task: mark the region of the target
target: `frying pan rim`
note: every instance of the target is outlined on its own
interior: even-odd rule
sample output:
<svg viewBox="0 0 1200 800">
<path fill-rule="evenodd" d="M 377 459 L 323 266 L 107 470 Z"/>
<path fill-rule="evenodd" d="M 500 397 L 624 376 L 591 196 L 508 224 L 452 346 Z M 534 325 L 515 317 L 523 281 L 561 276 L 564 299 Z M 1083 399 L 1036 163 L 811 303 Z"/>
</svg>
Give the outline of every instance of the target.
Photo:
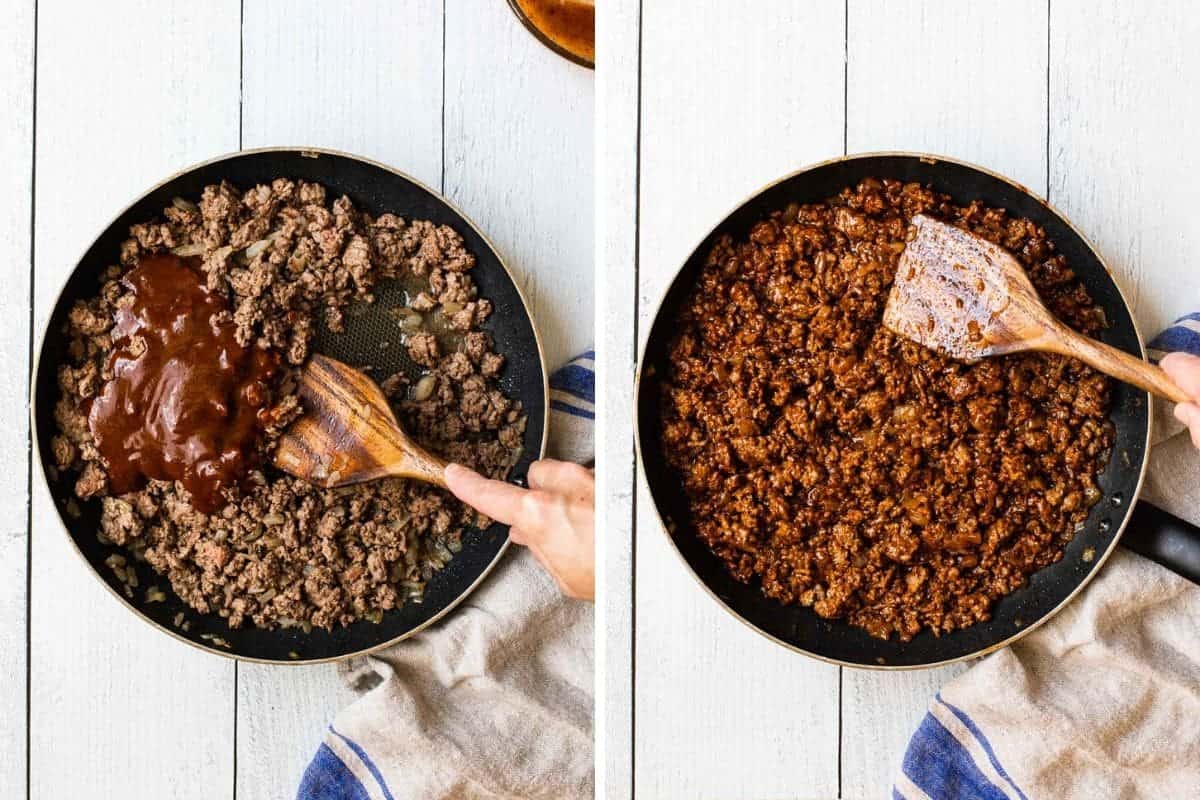
<svg viewBox="0 0 1200 800">
<path fill-rule="evenodd" d="M 203 652 L 240 662 L 274 665 L 299 666 L 337 662 L 373 653 L 407 639 L 441 620 L 466 599 L 493 571 L 505 554 L 511 542 L 508 531 L 498 551 L 473 582 L 445 607 L 427 620 L 400 635 L 363 649 L 335 656 L 304 659 L 276 659 L 238 655 L 213 645 L 205 645 L 184 637 L 150 617 L 109 585 L 83 553 L 63 518 L 59 504 L 54 502 L 37 431 L 38 409 L 37 382 L 43 353 L 53 317 L 67 285 L 79 270 L 86 255 L 126 212 L 156 191 L 196 170 L 241 156 L 280 153 L 298 154 L 302 157 L 318 158 L 325 155 L 353 160 L 390 173 L 424 190 L 456 215 L 478 235 L 504 270 L 517 293 L 534 336 L 542 378 L 544 416 L 538 458 L 544 457 L 548 441 L 549 421 L 549 386 L 544 351 L 538 325 L 519 282 L 494 243 L 469 216 L 440 192 L 405 172 L 377 160 L 344 151 L 322 147 L 286 145 L 251 148 L 228 152 L 185 166 L 140 193 L 113 216 L 81 251 L 73 266 L 60 283 L 46 319 L 40 327 L 30 375 L 29 406 L 31 437 L 41 484 L 50 497 L 59 526 L 71 545 L 73 551 L 85 565 L 90 573 L 106 590 L 139 619 L 175 639 Z"/>
<path fill-rule="evenodd" d="M 869 158 L 898 157 L 921 160 L 932 165 L 944 162 L 967 168 L 1002 181 L 1039 203 L 1075 233 L 1108 274 L 1129 317 L 1142 359 L 1147 357 L 1145 343 L 1131 306 L 1117 277 L 1094 243 L 1064 214 L 1047 200 L 1015 180 L 969 161 L 930 153 L 913 151 L 871 151 L 842 155 L 806 165 L 763 185 L 732 206 L 697 241 L 660 293 L 645 341 L 640 344 L 634 386 L 634 436 L 639 478 L 649 495 L 659 527 L 676 556 L 691 576 L 718 605 L 724 611 L 756 633 L 789 650 L 828 663 L 855 669 L 895 672 L 936 668 L 983 657 L 1010 645 L 1032 632 L 1061 612 L 1101 571 L 1118 544 L 1131 516 L 1127 512 L 1109 545 L 1083 578 L 1063 600 L 1033 623 L 1023 627 L 1011 636 L 980 649 L 957 657 L 929 663 L 896 665 L 849 662 L 816 653 L 781 639 L 760 628 L 727 604 L 696 572 L 676 544 L 666 525 L 657 499 L 648 479 L 643 456 L 642 432 L 639 412 L 646 351 L 654 325 L 658 322 L 667 296 L 703 243 L 740 209 L 775 186 L 805 173 L 838 163 Z M 1148 465 L 1153 424 L 1154 406 L 1150 394 L 1146 392 L 1147 425 L 1141 465 L 1129 505 L 1133 506 L 1140 495 Z"/>
</svg>

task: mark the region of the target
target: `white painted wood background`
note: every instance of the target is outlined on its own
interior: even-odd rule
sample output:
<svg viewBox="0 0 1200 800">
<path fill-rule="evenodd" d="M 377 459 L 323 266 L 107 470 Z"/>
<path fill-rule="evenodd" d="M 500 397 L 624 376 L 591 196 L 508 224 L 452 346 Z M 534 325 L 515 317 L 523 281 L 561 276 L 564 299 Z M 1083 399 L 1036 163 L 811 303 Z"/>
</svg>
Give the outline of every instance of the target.
<svg viewBox="0 0 1200 800">
<path fill-rule="evenodd" d="M 903 2 L 765 0 L 751 4 L 704 0 L 607 0 L 598 6 L 601 207 L 600 274 L 631 277 L 600 282 L 603 447 L 607 594 L 604 613 L 630 628 L 604 631 L 608 666 L 623 664 L 629 672 L 609 675 L 602 718 L 608 745 L 634 738 L 632 762 L 618 751 L 603 772 L 609 798 L 872 798 L 885 796 L 907 741 L 934 690 L 966 667 L 886 674 L 830 666 L 781 649 L 734 621 L 701 591 L 670 548 L 634 473 L 629 367 L 650 323 L 659 295 L 696 241 L 756 187 L 803 165 L 846 152 L 916 148 L 975 161 L 1012 176 L 1061 207 L 1098 245 L 1132 297 L 1144 334 L 1200 305 L 1200 227 L 1195 220 L 1200 104 L 1194 89 L 1200 74 L 1200 10 L 1181 0 L 1146 5 L 1112 0 L 1035 0 L 998 4 L 927 0 Z"/>
<path fill-rule="evenodd" d="M 7 512 L 0 528 L 0 792 L 4 798 L 289 798 L 333 714 L 353 698 L 330 666 L 279 668 L 242 664 L 197 652 L 139 623 L 106 593 L 74 554 L 30 465 L 26 408 L 30 347 L 61 283 L 84 248 L 117 211 L 149 185 L 195 161 L 242 147 L 309 144 L 343 149 L 385 161 L 444 191 L 487 232 L 521 281 L 541 328 L 548 362 L 556 364 L 592 342 L 593 73 L 554 57 L 519 25 L 503 0 L 426 0 L 403 3 L 234 0 L 201 3 L 147 0 L 79 4 L 65 0 L 22 0 L 6 3 L 0 34 L 0 102 L 6 114 L 0 137 L 0 253 L 5 291 L 0 294 L 0 400 L 9 409 L 0 437 L 0 496 Z"/>
<path fill-rule="evenodd" d="M 695 240 L 746 193 L 795 167 L 849 150 L 923 148 L 984 163 L 1046 193 L 1097 243 L 1124 280 L 1147 334 L 1200 302 L 1196 181 L 1200 13 L 1181 1 L 1154 4 L 1053 0 L 992 6 L 937 0 L 909 3 L 756 2 L 753 12 L 721 0 L 603 0 L 599 10 L 598 252 L 600 275 L 602 557 L 606 759 L 599 774 L 609 797 L 865 798 L 882 796 L 929 695 L 958 669 L 888 675 L 835 668 L 780 650 L 732 621 L 698 589 L 667 545 L 636 482 L 631 435 L 632 365 L 658 295 Z M 193 161 L 243 146 L 304 143 L 342 148 L 385 160 L 448 192 L 491 235 L 529 289 L 552 362 L 585 345 L 591 306 L 592 78 L 533 43 L 500 0 L 342 4 L 335 14 L 318 2 L 124 2 L 100 4 L 24 0 L 8 3 L 0 37 L 0 159 L 0 262 L 3 268 L 0 398 L 10 410 L 0 449 L 11 469 L 0 474 L 0 676 L 0 794 L 6 797 L 286 798 L 329 719 L 350 698 L 330 667 L 280 669 L 240 665 L 194 652 L 129 619 L 71 553 L 43 490 L 30 478 L 25 403 L 31 337 L 80 250 L 119 207 L 147 185 Z"/>
</svg>

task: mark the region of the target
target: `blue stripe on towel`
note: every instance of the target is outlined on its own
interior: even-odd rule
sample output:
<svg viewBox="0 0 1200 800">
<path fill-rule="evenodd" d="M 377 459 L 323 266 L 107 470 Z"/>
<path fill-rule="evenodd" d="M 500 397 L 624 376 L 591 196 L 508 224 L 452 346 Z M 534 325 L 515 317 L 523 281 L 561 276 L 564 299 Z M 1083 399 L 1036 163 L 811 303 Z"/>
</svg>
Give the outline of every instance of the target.
<svg viewBox="0 0 1200 800">
<path fill-rule="evenodd" d="M 305 771 L 296 795 L 297 800 L 370 800 L 369 795 L 365 788 L 331 749 L 323 743 Z"/>
<path fill-rule="evenodd" d="M 330 726 L 329 730 L 349 746 L 354 753 L 358 756 L 371 774 L 375 779 L 386 800 L 394 800 L 385 782 L 381 773 L 367 754 L 359 745 Z"/>
<path fill-rule="evenodd" d="M 975 764 L 970 754 L 956 738 L 931 714 L 927 713 L 910 742 L 903 761 L 902 769 L 911 781 L 934 800 L 1006 800 L 1004 793 L 987 779 Z"/>
<path fill-rule="evenodd" d="M 555 399 L 550 402 L 550 409 L 585 419 L 592 420 L 595 418 L 595 412 L 590 410 L 571 405 L 559 400 Z"/>
<path fill-rule="evenodd" d="M 1186 314 L 1174 320 L 1173 325 L 1187 320 L 1194 321 L 1200 321 L 1200 312 L 1191 312 L 1193 313 Z"/>
<path fill-rule="evenodd" d="M 1166 329 L 1149 344 L 1151 348 L 1164 351 L 1183 351 L 1196 355 L 1200 355 L 1200 334 L 1188 328 L 1179 326 Z"/>
<path fill-rule="evenodd" d="M 555 371 L 551 376 L 549 383 L 550 388 L 565 392 L 593 404 L 595 397 L 595 371 L 574 363 L 570 363 Z"/>
<path fill-rule="evenodd" d="M 939 692 L 936 696 L 937 700 L 954 714 L 964 725 L 978 742 L 987 755 L 992 766 L 1017 794 L 1023 800 L 1029 800 L 1005 770 L 999 761 L 990 743 L 982 731 L 967 714 L 957 707 L 944 700 Z"/>
</svg>

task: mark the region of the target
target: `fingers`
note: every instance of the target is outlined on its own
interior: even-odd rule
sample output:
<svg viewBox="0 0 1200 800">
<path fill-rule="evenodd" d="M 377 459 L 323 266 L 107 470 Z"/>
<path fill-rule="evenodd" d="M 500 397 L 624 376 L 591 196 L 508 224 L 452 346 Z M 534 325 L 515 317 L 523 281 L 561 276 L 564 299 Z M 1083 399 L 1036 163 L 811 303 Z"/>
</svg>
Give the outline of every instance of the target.
<svg viewBox="0 0 1200 800">
<path fill-rule="evenodd" d="M 593 520 L 591 505 L 594 492 L 594 479 L 591 472 L 574 464 L 552 461 L 534 463 L 528 474 L 530 489 L 524 489 L 500 481 L 490 480 L 460 465 L 450 464 L 445 469 L 444 474 L 449 490 L 461 500 L 486 515 L 508 525 L 510 538 L 513 543 L 527 547 L 568 597 L 590 599 L 594 597 Z"/>
<path fill-rule="evenodd" d="M 528 482 L 532 489 L 568 495 L 582 495 L 584 499 L 591 499 L 593 493 L 594 477 L 591 471 L 577 464 L 549 459 L 543 459 L 531 465 L 528 472 Z"/>
<path fill-rule="evenodd" d="M 1200 357 L 1180 352 L 1174 352 L 1163 357 L 1160 362 L 1160 366 L 1188 395 L 1200 401 Z M 1200 402 L 1197 403 L 1180 403 L 1175 406 L 1174 413 L 1177 419 L 1189 428 L 1193 445 L 1200 450 Z"/>
<path fill-rule="evenodd" d="M 1178 385 L 1190 396 L 1200 402 L 1200 357 L 1180 352 L 1173 352 L 1163 357 L 1160 362 L 1160 366 L 1167 372 L 1174 382 Z"/>
<path fill-rule="evenodd" d="M 1192 441 L 1194 446 L 1200 449 L 1200 405 L 1188 403 L 1182 403 L 1176 405 L 1174 412 L 1177 419 L 1189 428 Z"/>
<path fill-rule="evenodd" d="M 444 474 L 448 487 L 453 494 L 461 500 L 487 516 L 511 526 L 517 522 L 520 516 L 526 491 L 520 488 L 501 481 L 490 480 L 463 466 L 451 463 L 445 469 Z"/>
<path fill-rule="evenodd" d="M 448 464 L 443 473 L 449 489 L 456 497 L 489 517 L 521 530 L 511 534 L 517 543 L 526 544 L 531 538 L 541 535 L 551 522 L 560 516 L 568 496 L 577 495 L 590 500 L 592 493 L 592 475 L 589 471 L 574 464 L 552 461 L 540 461 L 531 466 L 528 477 L 532 489 L 526 490 L 501 481 L 487 479 L 470 469 L 458 464 Z"/>
</svg>

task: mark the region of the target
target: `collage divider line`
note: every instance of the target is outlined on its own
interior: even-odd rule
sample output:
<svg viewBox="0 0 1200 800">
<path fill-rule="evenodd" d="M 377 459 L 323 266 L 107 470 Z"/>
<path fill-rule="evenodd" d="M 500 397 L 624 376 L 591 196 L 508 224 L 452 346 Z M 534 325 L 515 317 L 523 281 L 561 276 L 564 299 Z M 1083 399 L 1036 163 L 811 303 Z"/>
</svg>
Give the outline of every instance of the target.
<svg viewBox="0 0 1200 800">
<path fill-rule="evenodd" d="M 26 474 L 26 558 L 25 625 L 26 652 L 25 669 L 26 720 L 25 729 L 25 798 L 30 800 L 32 779 L 32 586 L 32 484 L 33 460 L 32 393 L 35 329 L 35 295 L 37 136 L 37 105 L 38 27 L 38 1 L 33 2 L 32 59 L 30 153 L 30 224 L 29 287 L 28 302 L 29 314 L 27 360 L 29 374 L 26 386 L 27 467 Z"/>
<path fill-rule="evenodd" d="M 631 502 L 630 613 L 630 755 L 630 798 L 636 798 L 637 774 L 636 748 L 637 714 L 637 602 L 638 478 L 637 444 L 631 435 L 632 482 L 630 494 Z M 636 92 L 634 218 L 633 284 L 634 298 L 633 331 L 631 361 L 636 372 L 638 365 L 641 302 L 640 271 L 640 226 L 642 115 L 644 0 L 639 0 L 637 20 L 637 85 Z M 636 396 L 631 406 L 632 415 L 637 415 Z"/>
</svg>

